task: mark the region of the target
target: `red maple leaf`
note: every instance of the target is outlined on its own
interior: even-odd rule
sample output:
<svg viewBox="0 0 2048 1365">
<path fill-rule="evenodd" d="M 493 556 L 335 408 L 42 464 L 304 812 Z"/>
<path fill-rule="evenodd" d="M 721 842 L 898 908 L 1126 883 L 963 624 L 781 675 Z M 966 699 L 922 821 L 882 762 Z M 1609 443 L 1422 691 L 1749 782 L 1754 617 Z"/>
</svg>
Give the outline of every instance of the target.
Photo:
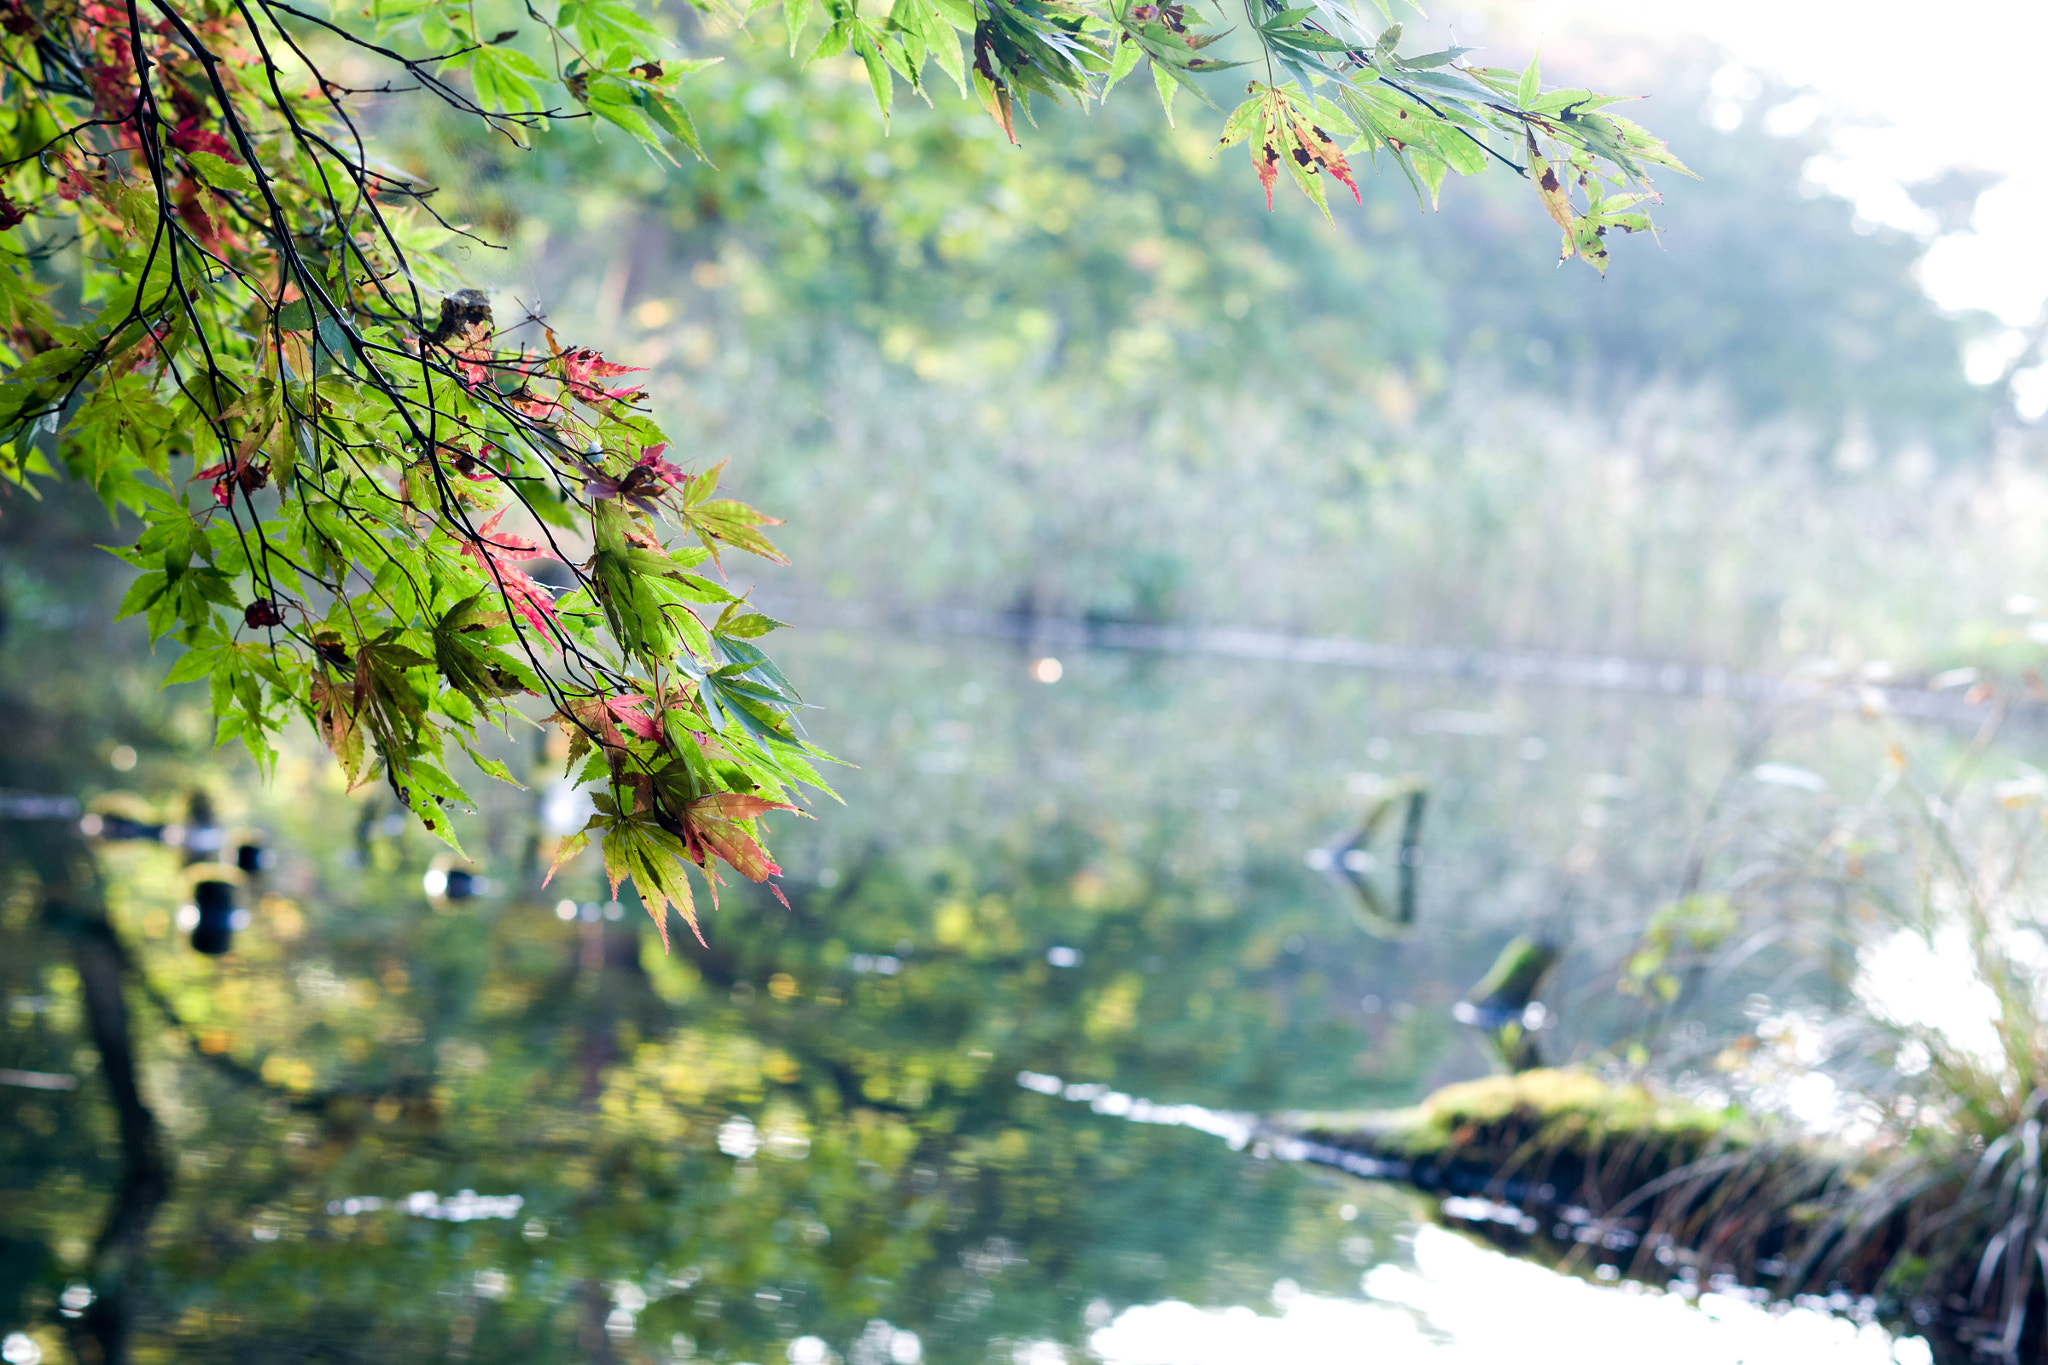
<svg viewBox="0 0 2048 1365">
<path fill-rule="evenodd" d="M 230 460 L 201 469 L 194 473 L 191 480 L 213 479 L 212 493 L 217 506 L 226 507 L 231 502 L 235 483 L 234 462 Z"/>
<path fill-rule="evenodd" d="M 710 859 L 715 855 L 749 880 L 766 883 L 773 894 L 787 906 L 782 890 L 765 880 L 781 872 L 753 833 L 752 821 L 772 810 L 798 810 L 791 804 L 733 792 L 724 791 L 686 803 L 681 824 L 683 839 L 694 860 L 704 869 L 711 884 L 715 907 L 718 878 Z"/>
<path fill-rule="evenodd" d="M 58 157 L 55 161 L 64 173 L 58 187 L 59 198 L 66 202 L 73 202 L 92 193 L 92 182 L 83 171 L 71 164 L 66 158 Z"/>
<path fill-rule="evenodd" d="M 629 399 L 641 391 L 642 384 L 610 391 L 590 381 L 595 378 L 604 378 L 631 373 L 644 372 L 645 367 L 629 367 L 606 361 L 593 349 L 584 348 L 565 352 L 562 356 L 564 378 L 573 396 L 587 404 L 616 399 Z"/>
<path fill-rule="evenodd" d="M 1255 166 L 1260 181 L 1264 189 L 1268 210 L 1273 208 L 1273 191 L 1278 171 L 1280 153 L 1270 136 L 1254 154 Z"/>
<path fill-rule="evenodd" d="M 644 476 L 651 481 L 657 479 L 669 486 L 685 481 L 689 476 L 684 470 L 663 458 L 669 446 L 665 442 L 643 448 L 635 469 L 644 472 Z"/>
<path fill-rule="evenodd" d="M 604 699 L 604 706 L 626 730 L 643 739 L 653 741 L 660 740 L 662 733 L 662 723 L 659 715 L 644 708 L 648 698 L 643 694 L 628 694 Z"/>
<path fill-rule="evenodd" d="M 478 528 L 476 535 L 461 546 L 461 552 L 475 560 L 497 584 L 511 607 L 537 631 L 545 648 L 555 651 L 556 605 L 549 590 L 518 568 L 515 561 L 536 558 L 557 559 L 535 542 L 509 532 L 500 532 L 496 528 L 506 509 L 501 509 Z"/>
<path fill-rule="evenodd" d="M 187 152 L 202 151 L 214 154 L 232 162 L 240 161 L 227 140 L 219 134 L 205 127 L 197 117 L 184 119 L 171 132 L 168 139 L 174 147 Z"/>
<path fill-rule="evenodd" d="M 268 480 L 268 468 L 245 459 L 231 457 L 225 461 L 196 471 L 190 480 L 213 479 L 212 494 L 218 506 L 226 507 L 231 503 L 235 489 L 239 486 L 245 493 L 252 493 L 266 487 Z"/>
<path fill-rule="evenodd" d="M 1291 137 L 1296 145 L 1292 152 L 1298 164 L 1313 173 L 1319 168 L 1334 177 L 1351 190 L 1356 201 L 1362 204 L 1362 195 L 1346 159 L 1333 138 L 1323 129 L 1290 104 L 1287 108 Z"/>
<path fill-rule="evenodd" d="M 659 509 L 660 501 L 670 490 L 689 479 L 689 473 L 662 457 L 668 446 L 664 443 L 643 448 L 640 458 L 623 476 L 613 478 L 594 465 L 586 465 L 585 494 L 594 499 L 623 498 L 652 515 Z"/>
<path fill-rule="evenodd" d="M 558 401 L 526 393 L 506 397 L 507 406 L 537 423 L 550 423 L 558 421 L 568 414 L 566 407 Z"/>
<path fill-rule="evenodd" d="M 186 225 L 201 242 L 211 245 L 218 244 L 241 245 L 239 237 L 225 229 L 222 221 L 209 205 L 208 197 L 219 198 L 218 191 L 202 192 L 201 186 L 189 177 L 180 177 L 174 197 L 177 212 Z"/>
<path fill-rule="evenodd" d="M 485 482 L 509 474 L 510 456 L 487 442 L 475 455 L 463 447 L 444 447 L 454 468 L 466 479 L 473 482 Z M 501 469 L 492 466 L 489 462 L 494 457 L 498 458 Z"/>
</svg>

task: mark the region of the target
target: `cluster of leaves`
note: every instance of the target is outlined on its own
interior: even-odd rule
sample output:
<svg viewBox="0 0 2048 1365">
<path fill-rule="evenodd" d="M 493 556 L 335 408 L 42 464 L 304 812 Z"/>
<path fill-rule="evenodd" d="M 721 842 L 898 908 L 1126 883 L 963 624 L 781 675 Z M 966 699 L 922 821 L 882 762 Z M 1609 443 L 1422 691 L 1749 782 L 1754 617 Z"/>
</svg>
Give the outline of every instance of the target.
<svg viewBox="0 0 2048 1365">
<path fill-rule="evenodd" d="M 1294 78 L 1282 84 L 1253 82 L 1225 125 L 1220 146 L 1246 141 L 1269 203 L 1280 166 L 1328 217 L 1325 174 L 1361 197 L 1338 136 L 1351 139 L 1350 151 L 1387 149 L 1415 186 L 1434 201 L 1449 170 L 1473 176 L 1495 161 L 1525 175 L 1564 234 L 1561 259 L 1584 259 L 1604 274 L 1609 257 L 1603 240 L 1609 230 L 1648 231 L 1649 167 L 1686 168 L 1638 124 L 1606 110 L 1623 99 L 1576 88 L 1542 93 L 1537 58 L 1521 72 L 1465 65 L 1461 47 L 1403 59 L 1397 52 L 1401 26 L 1391 25 L 1368 42 L 1359 29 L 1312 7 L 1281 10 L 1269 2 L 1270 15 L 1257 29 L 1269 66 Z"/>
<path fill-rule="evenodd" d="M 695 926 L 684 861 L 761 880 L 776 874 L 757 821 L 822 781 L 794 719 L 800 698 L 754 641 L 778 626 L 701 568 L 729 548 L 780 561 L 760 512 L 715 495 L 722 465 L 677 465 L 625 367 L 561 341 L 535 317 L 510 329 L 432 253 L 462 232 L 431 207 L 429 187 L 379 164 L 356 123 L 365 95 L 412 92 L 522 144 L 557 119 L 604 121 L 664 157 L 699 145 L 676 85 L 695 68 L 623 0 L 573 0 L 521 27 L 496 28 L 472 5 L 380 0 L 360 25 L 282 0 L 8 0 L 0 17 L 1 230 L 9 233 L 0 284 L 0 474 L 23 490 L 61 468 L 146 524 L 125 556 L 139 573 L 123 609 L 186 647 L 171 681 L 210 681 L 222 741 L 239 737 L 263 761 L 279 727 L 300 716 L 315 724 L 355 783 L 380 775 L 432 831 L 454 842 L 441 808 L 470 800 L 445 762 L 451 745 L 508 779 L 474 744 L 480 725 L 509 722 L 521 696 L 544 697 L 571 742 L 571 775 L 604 785 L 592 834 L 615 881 L 632 875 L 659 923 L 671 903 Z M 1329 127 L 1372 134 L 1432 188 L 1444 167 L 1478 168 L 1483 128 L 1520 134 L 1551 206 L 1590 260 L 1599 235 L 1536 151 L 1539 131 L 1598 205 L 1603 158 L 1619 184 L 1665 154 L 1583 91 L 1538 98 L 1533 65 L 1511 96 L 1449 53 L 1401 63 L 1392 28 L 1364 47 L 1348 14 L 1275 10 L 1253 30 L 1289 85 L 1259 84 L 1231 131 L 1257 134 L 1262 180 L 1283 161 L 1317 200 L 1322 172 L 1357 187 Z M 1008 132 L 1033 95 L 1097 98 L 1144 59 L 1164 96 L 1223 66 L 1194 11 L 1175 6 L 901 0 L 886 18 L 832 1 L 810 60 L 857 53 L 886 115 L 897 76 L 919 91 L 931 61 L 975 91 Z M 810 0 L 786 9 L 793 47 L 809 28 Z"/>
<path fill-rule="evenodd" d="M 1464 47 L 1402 57 L 1402 29 L 1382 2 L 1372 24 L 1341 0 L 1291 7 L 1278 0 L 1245 5 L 1249 43 L 1216 49 L 1230 35 L 1220 3 L 1213 18 L 1195 4 L 1103 0 L 1096 4 L 1033 0 L 897 0 L 885 18 L 842 0 L 783 0 L 793 54 L 800 48 L 815 3 L 828 22 L 811 59 L 851 52 L 863 61 L 882 112 L 888 113 L 898 75 L 924 96 L 926 66 L 935 63 L 964 93 L 971 90 L 1014 142 L 1017 112 L 1029 115 L 1031 98 L 1099 100 L 1142 62 L 1148 66 L 1169 120 L 1180 88 L 1211 105 L 1200 77 L 1234 67 L 1263 66 L 1265 81 L 1253 80 L 1224 126 L 1220 148 L 1246 141 L 1268 202 L 1283 164 L 1299 188 L 1328 216 L 1326 175 L 1360 196 L 1348 157 L 1387 151 L 1418 191 L 1434 199 L 1449 171 L 1474 176 L 1496 162 L 1532 181 L 1544 208 L 1564 231 L 1562 254 L 1606 271 L 1608 230 L 1648 231 L 1652 166 L 1689 173 L 1658 139 L 1611 108 L 1625 99 L 1576 88 L 1543 92 L 1535 58 L 1521 72 L 1469 65 Z M 971 61 L 959 51 L 962 35 L 969 41 Z"/>
<path fill-rule="evenodd" d="M 209 680 L 222 742 L 238 737 L 265 763 L 277 729 L 299 716 L 314 722 L 355 784 L 380 775 L 431 831 L 455 843 L 444 808 L 470 802 L 445 759 L 457 747 L 498 778 L 512 775 L 475 746 L 481 725 L 511 722 L 522 697 L 543 697 L 572 741 L 574 775 L 604 782 L 603 849 L 615 879 L 634 872 L 657 920 L 670 902 L 695 924 L 683 860 L 715 879 L 720 859 L 755 880 L 776 874 L 755 822 L 819 778 L 793 719 L 799 698 L 755 642 L 778 625 L 702 569 L 730 549 L 781 561 L 760 513 L 716 494 L 722 465 L 678 466 L 625 369 L 542 328 L 517 345 L 474 290 L 431 298 L 446 277 L 427 252 L 455 231 L 426 205 L 426 188 L 376 166 L 351 121 L 350 92 L 320 73 L 315 54 L 340 48 L 397 65 L 452 106 L 518 135 L 548 116 L 514 108 L 530 60 L 466 41 L 449 61 L 413 61 L 288 4 L 201 3 L 12 7 L 5 18 L 8 268 L 0 272 L 7 372 L 0 384 L 0 468 L 21 491 L 58 467 L 141 517 L 145 529 L 122 553 L 138 572 L 121 610 L 185 646 L 169 681 Z M 559 73 L 587 110 L 658 141 L 661 127 L 682 129 L 648 25 L 624 5 L 568 7 L 551 34 L 582 53 Z M 448 80 L 450 66 L 467 67 L 471 94 Z"/>
</svg>

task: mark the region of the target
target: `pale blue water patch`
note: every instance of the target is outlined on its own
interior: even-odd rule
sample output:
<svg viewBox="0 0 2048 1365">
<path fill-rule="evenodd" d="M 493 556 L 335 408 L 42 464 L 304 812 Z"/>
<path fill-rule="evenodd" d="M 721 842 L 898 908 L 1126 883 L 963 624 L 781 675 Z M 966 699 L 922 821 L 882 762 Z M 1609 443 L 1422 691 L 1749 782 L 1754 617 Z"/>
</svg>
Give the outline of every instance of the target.
<svg viewBox="0 0 2048 1365">
<path fill-rule="evenodd" d="M 1357 1298 L 1305 1294 L 1287 1280 L 1275 1285 L 1269 1314 L 1240 1305 L 1203 1307 L 1172 1301 L 1128 1308 L 1089 1338 L 1090 1352 L 1105 1365 L 1499 1365 L 1581 1365 L 1598 1361 L 1651 1360 L 1668 1365 L 1931 1365 L 1932 1351 L 1922 1337 L 1893 1337 L 1880 1326 L 1843 1317 L 1818 1304 L 1766 1305 L 1730 1288 L 1688 1294 L 1633 1285 L 1604 1286 L 1573 1278 L 1483 1247 L 1441 1227 L 1421 1226 L 1408 1235 L 1407 1264 L 1383 1263 L 1362 1274 Z"/>
</svg>

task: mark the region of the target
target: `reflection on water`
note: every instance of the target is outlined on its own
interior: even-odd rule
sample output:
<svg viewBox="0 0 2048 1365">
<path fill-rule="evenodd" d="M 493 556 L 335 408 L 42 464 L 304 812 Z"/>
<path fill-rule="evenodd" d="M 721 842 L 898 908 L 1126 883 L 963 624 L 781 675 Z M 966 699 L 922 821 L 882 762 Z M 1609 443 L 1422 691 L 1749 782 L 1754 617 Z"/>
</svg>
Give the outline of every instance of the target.
<svg viewBox="0 0 2048 1365">
<path fill-rule="evenodd" d="M 1359 1295 L 1340 1298 L 1306 1294 L 1290 1281 L 1279 1282 L 1271 1300 L 1279 1315 L 1263 1316 L 1244 1306 L 1204 1310 L 1178 1301 L 1131 1308 L 1089 1338 L 1089 1349 L 1106 1365 L 1249 1365 L 1260 1360 L 1319 1365 L 1369 1361 L 1376 1365 L 1476 1365 L 1511 1360 L 1537 1365 L 1580 1365 L 1585 1361 L 1654 1359 L 1673 1365 L 1811 1365 L 1928 1365 L 1933 1355 L 1921 1338 L 1894 1340 L 1878 1326 L 1853 1322 L 1812 1305 L 1773 1311 L 1733 1289 L 1659 1293 L 1632 1285 L 1607 1290 L 1473 1245 L 1450 1231 L 1424 1226 L 1412 1238 L 1412 1263 L 1377 1265 L 1362 1277 Z"/>
<path fill-rule="evenodd" d="M 1808 794 L 1730 781 L 1767 755 L 1823 771 L 1859 760 L 1853 719 L 1788 720 L 1723 699 L 1619 698 L 1297 671 L 1282 664 L 1068 654 L 1058 677 L 995 644 L 903 642 L 873 654 L 826 635 L 791 650 L 836 702 L 812 728 L 853 762 L 846 809 L 780 834 L 790 908 L 735 890 L 707 924 L 708 943 L 665 957 L 636 905 L 611 919 L 595 868 L 574 867 L 543 891 L 545 770 L 537 750 L 508 754 L 540 790 L 503 793 L 464 830 L 491 893 L 451 901 L 447 864 L 374 801 L 337 792 L 330 764 L 287 756 L 277 786 L 219 792 L 224 820 L 267 832 L 281 857 L 237 887 L 252 921 L 220 961 L 193 955 L 175 927 L 191 878 L 165 848 L 107 845 L 115 911 L 169 1012 L 140 1015 L 148 1097 L 175 1151 L 176 1185 L 136 1307 L 145 1352 L 160 1360 L 1051 1362 L 1089 1353 L 1125 1362 L 1527 1357 L 1536 1337 L 1629 1346 L 1690 1340 L 1673 1359 L 1785 1359 L 1826 1341 L 1840 1360 L 1886 1359 L 1879 1337 L 1814 1313 L 1773 1317 L 1728 1295 L 1633 1297 L 1506 1260 L 1421 1225 L 1411 1196 L 1261 1155 L 1248 1115 L 1405 1102 L 1487 1064 L 1449 1011 L 1511 934 L 1541 930 L 1569 945 L 1549 1055 L 1586 1055 L 1641 1023 L 1585 964 L 1662 898 L 1714 792 L 1717 839 Z M 0 1087 L 0 1332 L 29 1324 L 50 1353 L 116 1173 L 111 1124 L 91 1083 L 73 1090 Z M 1412 936 L 1375 938 L 1310 856 L 1410 777 L 1430 794 Z M 9 903 L 4 1063 L 26 1074 L 81 1075 L 78 985 L 23 903 Z M 1751 984 L 1719 985 L 1738 1012 Z"/>
<path fill-rule="evenodd" d="M 1023 1088 L 1038 1093 L 1086 1103 L 1092 1112 L 1125 1119 L 1131 1122 L 1185 1127 L 1223 1138 L 1233 1151 L 1244 1150 L 1255 1129 L 1255 1116 L 1222 1112 L 1191 1104 L 1161 1104 L 1120 1092 L 1100 1083 L 1063 1083 L 1059 1077 L 1026 1071 L 1018 1073 L 1017 1082 Z"/>
</svg>

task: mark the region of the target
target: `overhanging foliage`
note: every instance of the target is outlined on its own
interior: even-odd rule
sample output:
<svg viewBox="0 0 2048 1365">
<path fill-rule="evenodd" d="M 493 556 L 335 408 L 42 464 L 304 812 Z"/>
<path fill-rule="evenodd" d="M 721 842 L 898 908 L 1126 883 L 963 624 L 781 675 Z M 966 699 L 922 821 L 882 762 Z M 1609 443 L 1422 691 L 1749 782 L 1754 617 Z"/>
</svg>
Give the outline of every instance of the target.
<svg viewBox="0 0 2048 1365">
<path fill-rule="evenodd" d="M 729 549 L 781 561 L 761 512 L 716 495 L 723 463 L 675 460 L 628 368 L 558 339 L 537 317 L 509 326 L 434 253 L 463 232 L 430 204 L 430 188 L 379 163 L 357 121 L 365 94 L 411 92 L 522 145 L 558 120 L 603 120 L 662 156 L 699 149 L 679 83 L 704 62 L 679 59 L 650 18 L 621 0 L 569 0 L 552 15 L 402 0 L 359 14 L 268 0 L 11 1 L 0 13 L 0 119 L 12 149 L 0 190 L 5 379 L 0 379 L 0 471 L 20 490 L 61 471 L 142 517 L 144 533 L 121 552 L 139 574 L 122 610 L 185 647 L 168 680 L 209 682 L 222 742 L 239 737 L 262 762 L 278 729 L 298 716 L 313 723 L 356 784 L 381 776 L 439 837 L 456 842 L 444 809 L 469 801 L 446 762 L 452 745 L 498 778 L 512 775 L 474 746 L 480 726 L 512 720 L 516 698 L 542 696 L 570 741 L 570 775 L 604 784 L 590 828 L 564 843 L 565 858 L 598 835 L 613 882 L 631 875 L 659 924 L 671 904 L 695 927 L 687 861 L 717 884 L 719 863 L 759 882 L 779 873 L 760 840 L 759 817 L 824 784 L 795 720 L 800 697 L 755 642 L 778 626 L 713 574 Z M 1326 174 L 1357 191 L 1348 157 L 1384 150 L 1432 196 L 1446 175 L 1502 162 L 1530 178 L 1573 255 L 1605 270 L 1607 229 L 1646 230 L 1647 167 L 1678 163 L 1588 90 L 1542 92 L 1534 61 L 1521 74 L 1466 66 L 1458 50 L 1401 58 L 1398 25 L 1378 29 L 1339 3 L 1246 11 L 1249 62 L 1206 55 L 1222 34 L 1192 6 L 899 0 L 886 15 L 835 0 L 794 0 L 784 14 L 793 51 L 823 18 L 810 60 L 857 55 L 886 116 L 899 78 L 920 95 L 934 63 L 1014 136 L 1032 96 L 1096 101 L 1144 62 L 1165 101 L 1227 66 L 1261 67 L 1220 141 L 1247 141 L 1269 199 L 1281 165 L 1327 214 Z"/>
</svg>

